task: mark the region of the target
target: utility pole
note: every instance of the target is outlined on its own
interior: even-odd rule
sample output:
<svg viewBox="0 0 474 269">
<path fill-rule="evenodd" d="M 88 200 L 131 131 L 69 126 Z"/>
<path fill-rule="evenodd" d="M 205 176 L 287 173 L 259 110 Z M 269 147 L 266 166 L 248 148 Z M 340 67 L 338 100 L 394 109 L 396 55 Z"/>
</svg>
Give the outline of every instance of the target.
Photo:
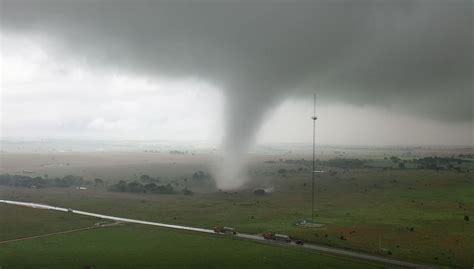
<svg viewBox="0 0 474 269">
<path fill-rule="evenodd" d="M 313 114 L 312 118 L 313 122 L 313 142 L 312 169 L 312 212 L 311 217 L 312 223 L 314 223 L 314 204 L 315 198 L 314 194 L 315 190 L 315 123 L 317 119 L 316 114 L 316 93 L 314 93 L 314 99 Z"/>
</svg>

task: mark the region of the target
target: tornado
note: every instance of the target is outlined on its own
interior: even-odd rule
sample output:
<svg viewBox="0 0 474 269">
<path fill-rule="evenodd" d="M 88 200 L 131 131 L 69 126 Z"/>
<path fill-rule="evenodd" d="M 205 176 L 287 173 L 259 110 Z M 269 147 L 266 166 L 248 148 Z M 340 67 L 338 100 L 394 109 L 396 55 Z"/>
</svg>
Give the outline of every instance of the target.
<svg viewBox="0 0 474 269">
<path fill-rule="evenodd" d="M 326 103 L 341 102 L 348 105 L 391 107 L 398 112 L 442 122 L 472 122 L 472 83 L 472 0 L 438 1 L 323 0 L 313 1 L 144 1 L 95 1 L 53 0 L 45 1 L 23 0 L 2 0 L 0 4 L 1 20 L 1 32 L 25 35 L 35 40 L 45 41 L 48 53 L 106 70 L 150 78 L 163 77 L 174 79 L 198 78 L 220 88 L 226 97 L 224 114 L 225 126 L 221 157 L 218 161 L 216 184 L 221 189 L 239 189 L 247 180 L 247 156 L 255 141 L 257 132 L 271 110 L 287 97 L 309 98 L 315 90 Z"/>
</svg>

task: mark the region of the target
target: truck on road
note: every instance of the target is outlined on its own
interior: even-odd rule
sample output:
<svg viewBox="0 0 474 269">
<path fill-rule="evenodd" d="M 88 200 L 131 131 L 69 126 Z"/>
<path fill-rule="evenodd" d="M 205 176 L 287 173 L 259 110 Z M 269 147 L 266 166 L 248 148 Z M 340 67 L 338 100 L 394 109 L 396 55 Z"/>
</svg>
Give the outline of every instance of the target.
<svg viewBox="0 0 474 269">
<path fill-rule="evenodd" d="M 213 229 L 215 233 L 231 235 L 234 235 L 238 233 L 235 228 L 229 227 L 227 227 L 217 226 Z"/>
<path fill-rule="evenodd" d="M 262 234 L 264 238 L 268 240 L 272 240 L 284 242 L 289 243 L 292 241 L 290 237 L 288 235 L 278 234 L 271 232 L 266 232 Z"/>
</svg>

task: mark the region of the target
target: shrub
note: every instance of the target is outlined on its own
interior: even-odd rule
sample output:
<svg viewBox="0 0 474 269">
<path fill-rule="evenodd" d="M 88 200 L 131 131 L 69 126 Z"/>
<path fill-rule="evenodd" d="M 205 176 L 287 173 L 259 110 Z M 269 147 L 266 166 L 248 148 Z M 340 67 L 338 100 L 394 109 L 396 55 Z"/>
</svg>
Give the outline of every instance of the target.
<svg viewBox="0 0 474 269">
<path fill-rule="evenodd" d="M 258 189 L 253 192 L 255 195 L 264 195 L 265 194 L 265 190 L 261 189 Z"/>
</svg>

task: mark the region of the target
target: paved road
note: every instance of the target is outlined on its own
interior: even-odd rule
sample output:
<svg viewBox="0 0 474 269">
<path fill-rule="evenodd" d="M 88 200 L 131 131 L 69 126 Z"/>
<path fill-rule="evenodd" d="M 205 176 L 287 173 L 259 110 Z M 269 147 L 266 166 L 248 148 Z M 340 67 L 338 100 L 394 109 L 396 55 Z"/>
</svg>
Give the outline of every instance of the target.
<svg viewBox="0 0 474 269">
<path fill-rule="evenodd" d="M 293 242 L 291 243 L 286 243 L 269 240 L 264 239 L 262 236 L 258 235 L 244 234 L 240 233 L 234 236 L 242 239 L 258 241 L 270 244 L 286 245 L 290 245 L 294 247 L 299 247 L 344 256 L 368 260 L 392 265 L 403 266 L 410 268 L 427 269 L 435 269 L 436 267 L 429 265 L 418 264 L 414 263 L 396 260 L 374 255 L 361 253 L 353 251 L 329 247 L 322 245 L 310 244 L 298 245 Z M 54 210 L 59 211 L 72 213 L 117 221 L 121 222 L 142 224 L 176 229 L 185 230 L 204 233 L 215 234 L 214 230 L 184 226 L 145 221 L 111 216 L 64 208 L 42 204 L 4 200 L 0 200 L 0 203 L 23 206 L 40 209 Z"/>
</svg>

